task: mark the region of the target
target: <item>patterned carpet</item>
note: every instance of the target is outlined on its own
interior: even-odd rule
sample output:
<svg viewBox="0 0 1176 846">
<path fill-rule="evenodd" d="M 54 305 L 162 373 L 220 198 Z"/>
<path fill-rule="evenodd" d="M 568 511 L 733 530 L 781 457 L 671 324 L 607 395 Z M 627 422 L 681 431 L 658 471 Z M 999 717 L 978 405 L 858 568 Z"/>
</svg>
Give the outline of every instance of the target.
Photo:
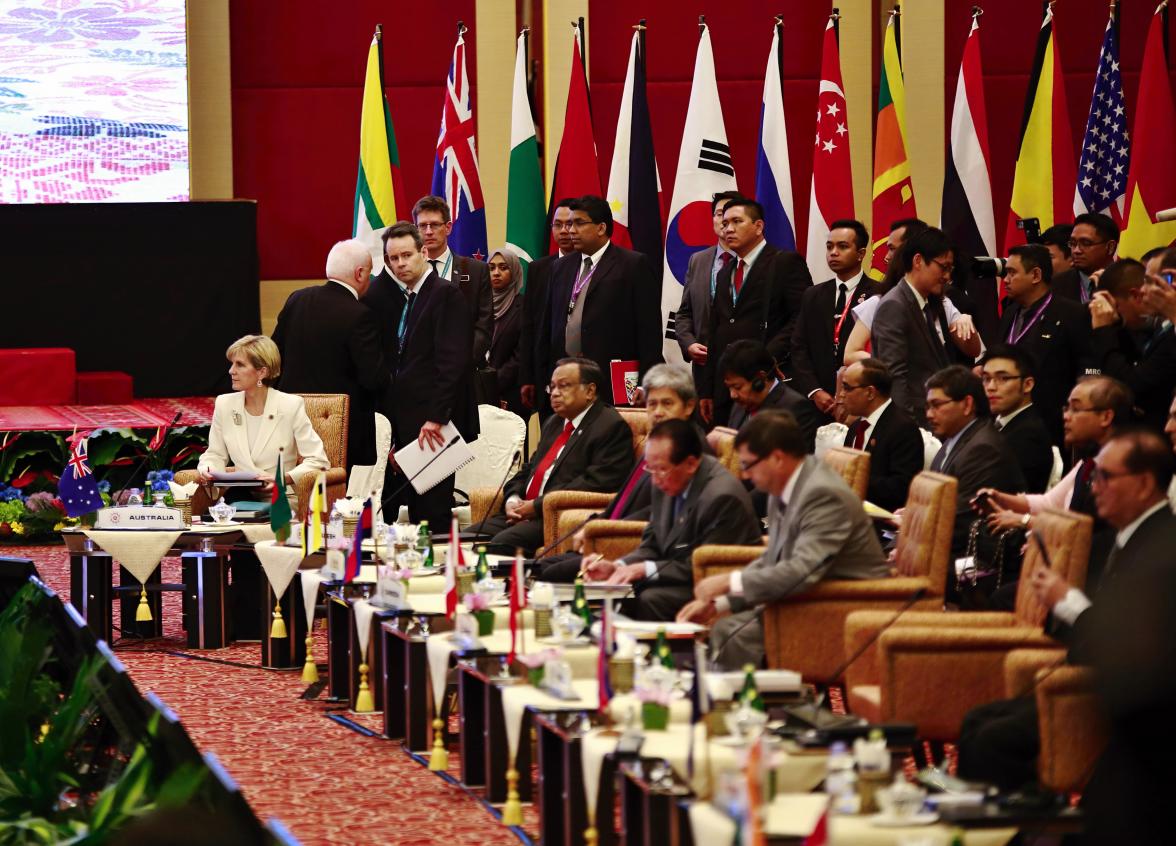
<svg viewBox="0 0 1176 846">
<path fill-rule="evenodd" d="M 166 593 L 164 611 L 164 638 L 115 647 L 141 692 L 155 691 L 180 717 L 200 749 L 214 752 L 240 786 L 260 819 L 277 817 L 302 844 L 349 846 L 358 842 L 416 846 L 431 844 L 517 844 L 520 840 L 504 827 L 472 796 L 451 782 L 427 771 L 396 744 L 376 737 L 366 737 L 326 717 L 339 706 L 298 699 L 305 688 L 297 672 L 277 672 L 228 666 L 194 659 L 181 653 L 255 665 L 260 661 L 257 644 L 247 644 L 207 653 L 188 652 L 179 624 L 179 594 Z M 1 555 L 32 558 L 46 583 L 69 598 L 68 558 L 63 546 L 34 547 L 0 547 Z M 179 559 L 164 559 L 163 581 L 179 581 Z M 320 661 L 326 660 L 325 634 L 319 633 L 315 654 Z M 379 731 L 379 716 L 356 718 L 357 723 Z M 457 754 L 451 753 L 450 773 L 457 773 Z M 534 831 L 535 816 L 529 814 L 528 829 Z"/>
<path fill-rule="evenodd" d="M 4 406 L 0 406 L 0 431 L 51 431 L 88 430 L 100 428 L 155 428 L 169 424 L 178 412 L 182 414 L 178 426 L 207 425 L 211 422 L 214 398 L 210 397 L 140 399 L 131 404 L 113 405 Z"/>
</svg>

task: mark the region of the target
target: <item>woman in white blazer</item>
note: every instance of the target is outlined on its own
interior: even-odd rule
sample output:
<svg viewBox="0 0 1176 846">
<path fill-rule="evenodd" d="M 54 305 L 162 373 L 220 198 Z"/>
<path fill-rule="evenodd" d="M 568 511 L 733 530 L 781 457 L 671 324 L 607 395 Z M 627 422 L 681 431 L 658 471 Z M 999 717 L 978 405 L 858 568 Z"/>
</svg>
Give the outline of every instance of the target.
<svg viewBox="0 0 1176 846">
<path fill-rule="evenodd" d="M 209 447 L 199 459 L 198 468 L 201 482 L 211 484 L 213 471 L 223 471 L 230 466 L 237 470 L 252 471 L 265 483 L 262 489 L 267 500 L 271 494 L 280 453 L 284 479 L 292 510 L 298 509 L 293 486 L 300 477 L 328 469 L 329 463 L 321 440 L 311 425 L 302 396 L 284 393 L 272 387 L 281 373 L 281 357 L 276 344 L 265 335 L 248 335 L 233 343 L 226 352 L 234 392 L 217 396 L 209 434 Z M 246 488 L 246 498 L 255 498 L 256 488 Z"/>
</svg>

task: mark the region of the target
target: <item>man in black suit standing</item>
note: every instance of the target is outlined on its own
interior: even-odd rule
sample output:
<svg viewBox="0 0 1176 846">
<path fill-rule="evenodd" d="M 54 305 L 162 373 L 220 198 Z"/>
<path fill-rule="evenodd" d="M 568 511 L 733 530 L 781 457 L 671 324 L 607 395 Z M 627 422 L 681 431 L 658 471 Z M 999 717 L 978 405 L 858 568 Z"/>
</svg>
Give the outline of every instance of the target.
<svg viewBox="0 0 1176 846">
<path fill-rule="evenodd" d="M 604 402 L 627 404 L 627 397 L 613 397 L 610 361 L 637 361 L 638 379 L 650 367 L 662 361 L 662 324 L 660 314 L 660 286 L 645 255 L 610 243 L 614 223 L 609 205 L 603 198 L 589 195 L 572 201 L 573 244 L 577 252 L 558 260 L 553 269 L 537 343 L 536 374 L 550 373 L 556 361 L 566 357 L 584 357 L 595 362 L 606 380 L 599 395 Z"/>
<path fill-rule="evenodd" d="M 708 412 L 708 404 L 713 403 L 712 420 L 726 420 L 730 412 L 730 401 L 717 366 L 728 346 L 738 340 L 753 340 L 765 344 L 773 357 L 786 372 L 791 350 L 791 337 L 802 296 L 812 281 L 806 262 L 795 252 L 778 250 L 764 240 L 763 207 L 753 200 L 739 198 L 729 202 L 724 210 L 722 236 L 726 247 L 737 256 L 717 277 L 709 324 L 708 364 L 704 373 L 700 393 L 704 417 Z"/>
<path fill-rule="evenodd" d="M 1005 279 L 1009 300 L 1001 319 L 998 338 L 1032 357 L 1036 377 L 1034 391 L 1035 405 L 1050 434 L 1052 443 L 1060 447 L 1064 442 L 1062 410 L 1071 389 L 1085 372 L 1090 356 L 1090 318 L 1088 310 L 1075 300 L 1056 294 L 1052 287 L 1053 267 L 1049 251 L 1041 245 L 1023 245 L 1010 249 Z"/>
<path fill-rule="evenodd" d="M 1027 483 L 1026 493 L 1043 493 L 1047 488 L 1053 464 L 1052 445 L 1049 434 L 1038 412 L 1034 397 L 1036 386 L 1033 363 L 1025 352 L 1006 345 L 995 345 L 988 349 L 982 362 L 981 379 L 997 428 L 1014 455 Z"/>
<path fill-rule="evenodd" d="M 369 288 L 372 266 L 371 256 L 363 242 L 352 240 L 335 243 L 328 256 L 326 266 L 327 284 L 295 291 L 291 294 L 279 315 L 272 337 L 282 355 L 281 390 L 292 393 L 334 393 L 349 395 L 347 467 L 376 464 L 375 414 L 390 384 L 390 375 L 381 349 L 380 330 L 375 316 L 358 301 Z"/>
<path fill-rule="evenodd" d="M 844 359 L 845 347 L 855 323 L 852 308 L 880 291 L 878 284 L 864 274 L 862 263 L 868 251 L 869 235 L 864 225 L 858 220 L 837 220 L 831 224 L 826 246 L 826 261 L 836 277 L 805 289 L 791 340 L 791 369 L 795 388 L 813 402 L 822 415 L 831 415 L 836 389 L 836 374 Z"/>
<path fill-rule="evenodd" d="M 471 315 L 460 288 L 431 271 L 420 232 L 413 223 L 399 222 L 383 232 L 386 267 L 390 272 L 375 278 L 364 302 L 379 316 L 393 372 L 392 388 L 385 402 L 385 412 L 392 424 L 394 450 L 416 440 L 421 447 L 434 452 L 447 446 L 440 429 L 450 421 L 468 442 L 478 436 L 478 418 L 471 385 L 470 351 L 473 336 Z M 453 500 L 454 479 L 452 475 L 425 493 L 418 494 L 390 456 L 384 489 L 384 515 L 395 515 L 400 504 L 407 504 L 412 521 L 428 520 L 433 532 L 443 532 L 449 524 Z"/>
<path fill-rule="evenodd" d="M 701 383 L 708 355 L 710 309 L 715 295 L 718 275 L 735 256 L 722 240 L 723 217 L 727 204 L 742 195 L 735 191 L 727 191 L 714 194 L 711 202 L 713 227 L 718 241 L 716 245 L 697 252 L 690 256 L 680 306 L 675 316 L 675 333 L 685 361 L 690 362 L 696 385 Z M 704 422 L 711 424 L 713 420 L 704 416 Z"/>
<path fill-rule="evenodd" d="M 523 324 L 520 342 L 520 393 L 524 406 L 538 412 L 544 421 L 551 415 L 550 405 L 543 390 L 549 371 L 542 369 L 537 361 L 537 337 L 545 308 L 547 292 L 555 263 L 561 258 L 574 252 L 571 197 L 559 201 L 554 209 L 550 227 L 558 252 L 537 258 L 526 268 L 526 288 L 524 293 Z"/>
<path fill-rule="evenodd" d="M 604 375 L 594 361 L 581 358 L 566 358 L 559 361 L 552 375 L 550 394 L 554 415 L 543 424 L 537 450 L 523 468 L 504 485 L 504 513 L 484 520 L 484 531 L 492 536 L 491 548 L 504 554 L 512 554 L 520 547 L 529 558 L 544 543 L 543 497 L 547 492 L 561 490 L 617 492 L 634 464 L 632 431 L 616 410 L 599 398 Z"/>
<path fill-rule="evenodd" d="M 874 356 L 886 364 L 893 377 L 893 401 L 920 423 L 925 418 L 926 404 L 925 383 L 930 376 L 949 363 L 943 324 L 939 319 L 938 301 L 954 270 L 955 254 L 951 242 L 941 230 L 929 227 L 907 240 L 897 260 L 903 279 L 883 297 L 877 309 L 871 329 Z"/>
<path fill-rule="evenodd" d="M 738 340 L 727 347 L 717 366 L 725 391 L 733 404 L 726 425 L 732 429 L 739 430 L 760 411 L 767 409 L 787 410 L 793 414 L 803 433 L 810 453 L 814 451 L 816 431 L 822 423 L 814 405 L 779 377 L 776 363 L 763 343 L 751 340 Z"/>
<path fill-rule="evenodd" d="M 1089 303 L 1094 293 L 1092 275 L 1107 268 L 1114 260 L 1120 235 L 1119 228 L 1111 217 L 1096 212 L 1077 215 L 1070 237 L 1069 245 L 1072 268 L 1058 275 L 1053 281 L 1053 290 L 1060 296 L 1082 303 Z"/>
<path fill-rule="evenodd" d="M 905 505 L 911 481 L 924 467 L 924 451 L 922 435 L 919 428 L 901 408 L 894 404 L 890 397 L 892 381 L 889 371 L 883 363 L 873 357 L 851 364 L 842 376 L 843 401 L 846 412 L 857 418 L 846 434 L 844 446 L 870 452 L 870 473 L 866 499 L 884 509 L 893 511 Z"/>
</svg>

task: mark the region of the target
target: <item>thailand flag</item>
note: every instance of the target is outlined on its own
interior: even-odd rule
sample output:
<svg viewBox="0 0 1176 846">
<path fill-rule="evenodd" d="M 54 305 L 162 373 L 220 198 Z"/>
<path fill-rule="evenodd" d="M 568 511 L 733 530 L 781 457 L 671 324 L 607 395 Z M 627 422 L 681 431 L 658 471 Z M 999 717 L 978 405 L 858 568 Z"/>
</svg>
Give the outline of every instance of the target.
<svg viewBox="0 0 1176 846">
<path fill-rule="evenodd" d="M 764 209 L 764 235 L 769 244 L 779 249 L 796 250 L 792 185 L 788 152 L 788 144 L 781 82 L 782 70 L 782 21 L 777 17 L 766 70 L 761 110 L 756 172 L 756 197 Z"/>
<path fill-rule="evenodd" d="M 473 106 L 466 66 L 464 35 L 464 26 L 459 33 L 449 71 L 432 178 L 432 193 L 445 198 L 451 209 L 453 228 L 448 240 L 453 253 L 485 260 L 488 251 L 486 228 L 485 205 L 479 176 Z"/>
</svg>

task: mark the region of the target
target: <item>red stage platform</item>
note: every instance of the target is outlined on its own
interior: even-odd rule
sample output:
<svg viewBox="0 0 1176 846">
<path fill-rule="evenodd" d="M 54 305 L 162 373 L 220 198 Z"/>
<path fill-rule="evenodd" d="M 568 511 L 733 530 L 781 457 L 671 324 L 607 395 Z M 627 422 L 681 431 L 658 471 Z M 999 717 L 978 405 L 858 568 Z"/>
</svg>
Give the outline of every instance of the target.
<svg viewBox="0 0 1176 846">
<path fill-rule="evenodd" d="M 182 414 L 179 426 L 208 425 L 211 421 L 214 404 L 214 397 L 140 399 L 127 404 L 113 405 L 60 405 L 0 406 L 0 431 L 59 431 L 76 429 L 82 431 L 103 428 L 153 428 L 168 425 L 178 411 Z"/>
</svg>

